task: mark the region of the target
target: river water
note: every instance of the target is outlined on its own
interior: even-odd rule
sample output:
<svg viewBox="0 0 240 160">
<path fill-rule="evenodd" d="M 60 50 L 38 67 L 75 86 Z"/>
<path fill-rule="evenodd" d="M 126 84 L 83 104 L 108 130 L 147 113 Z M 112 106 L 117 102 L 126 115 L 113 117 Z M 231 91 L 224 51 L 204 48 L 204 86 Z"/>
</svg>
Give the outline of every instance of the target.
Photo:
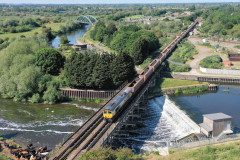
<svg viewBox="0 0 240 160">
<path fill-rule="evenodd" d="M 68 39 L 70 45 L 71 44 L 75 44 L 77 43 L 77 39 L 81 37 L 83 37 L 84 33 L 85 34 L 89 27 L 89 25 L 84 25 L 83 28 L 77 30 L 70 33 L 67 33 L 66 35 Z M 60 46 L 60 36 L 56 36 L 51 42 L 52 47 L 57 48 Z"/>
<path fill-rule="evenodd" d="M 14 139 L 21 144 L 26 144 L 31 142 L 37 145 L 42 146 L 46 145 L 51 148 L 60 143 L 78 128 L 99 108 L 95 106 L 74 105 L 66 104 L 48 105 L 40 104 L 34 104 L 15 102 L 5 99 L 0 99 L 0 136 Z M 185 136 L 184 131 L 187 127 L 176 119 L 177 118 L 167 116 L 164 112 L 164 107 L 168 107 L 169 103 L 166 103 L 165 97 L 157 97 L 148 101 L 148 110 L 144 117 L 144 121 L 145 126 L 135 131 L 142 134 L 128 138 L 131 140 L 131 147 L 137 150 L 153 151 L 162 147 L 165 146 L 168 141 L 173 141 L 184 136 Z M 238 132 L 240 127 L 240 87 L 236 86 L 220 86 L 219 90 L 215 93 L 206 93 L 201 95 L 187 96 L 182 96 L 170 97 L 169 99 L 188 115 L 197 123 L 202 123 L 202 114 L 221 112 L 225 113 L 233 117 L 233 127 L 235 132 Z"/>
<path fill-rule="evenodd" d="M 97 109 L 97 107 L 88 107 L 81 105 L 76 105 L 62 104 L 54 105 L 34 104 L 15 102 L 11 100 L 4 99 L 0 99 L 0 137 L 12 138 L 21 144 L 25 145 L 31 142 L 36 145 L 43 146 L 47 146 L 51 148 L 60 143 L 65 139 L 85 122 Z"/>
<path fill-rule="evenodd" d="M 165 97 L 156 97 L 148 101 L 148 110 L 146 116 L 144 116 L 144 121 L 145 127 L 139 128 L 138 132 L 142 134 L 136 136 L 130 137 L 130 141 L 131 147 L 137 151 L 158 151 L 164 154 L 164 146 L 166 146 L 169 141 L 174 141 L 185 136 L 184 132 L 188 127 L 186 123 L 180 120 L 176 117 L 166 116 L 164 107 L 169 107 L 170 103 L 166 103 Z M 190 117 L 194 121 L 198 124 L 202 122 L 203 118 L 202 117 L 203 114 L 208 114 L 213 113 L 222 112 L 229 115 L 233 117 L 232 124 L 235 133 L 240 131 L 240 86 L 220 86 L 218 91 L 214 93 L 205 93 L 200 95 L 184 96 L 173 96 L 169 98 L 170 101 Z"/>
</svg>

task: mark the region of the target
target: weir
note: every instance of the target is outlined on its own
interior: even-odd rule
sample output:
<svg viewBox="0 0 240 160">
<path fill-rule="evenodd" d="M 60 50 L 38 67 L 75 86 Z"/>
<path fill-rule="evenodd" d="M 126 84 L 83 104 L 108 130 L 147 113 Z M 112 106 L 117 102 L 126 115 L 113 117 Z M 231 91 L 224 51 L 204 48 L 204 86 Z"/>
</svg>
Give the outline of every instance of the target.
<svg viewBox="0 0 240 160">
<path fill-rule="evenodd" d="M 168 148 L 180 140 L 181 142 L 188 141 L 192 135 L 196 135 L 200 133 L 200 127 L 182 110 L 167 96 L 163 96 L 161 97 L 157 97 L 149 100 L 146 112 L 142 117 L 142 123 L 145 125 L 136 129 L 129 130 L 130 135 L 126 137 L 116 136 L 118 143 L 123 143 L 123 146 L 127 146 L 133 149 L 138 152 L 158 151 L 162 155 L 168 155 Z M 130 133 L 132 133 L 139 133 L 136 135 Z"/>
<path fill-rule="evenodd" d="M 200 129 L 199 125 L 194 122 L 186 113 L 182 110 L 172 101 L 170 99 L 168 96 L 165 96 L 165 98 L 163 106 L 163 115 L 167 117 L 168 120 L 172 122 L 172 123 L 177 129 L 183 133 L 181 138 L 182 138 L 189 135 L 193 133 L 197 134 L 200 133 Z"/>
</svg>

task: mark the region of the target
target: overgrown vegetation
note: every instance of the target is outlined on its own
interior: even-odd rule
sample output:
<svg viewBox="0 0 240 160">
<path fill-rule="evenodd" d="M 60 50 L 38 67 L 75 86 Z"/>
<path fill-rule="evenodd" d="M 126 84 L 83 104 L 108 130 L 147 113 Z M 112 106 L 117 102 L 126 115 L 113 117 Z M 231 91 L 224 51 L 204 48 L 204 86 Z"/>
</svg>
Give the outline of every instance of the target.
<svg viewBox="0 0 240 160">
<path fill-rule="evenodd" d="M 172 54 L 169 59 L 169 60 L 166 65 L 166 70 L 172 72 L 186 72 L 190 71 L 191 68 L 190 67 L 188 64 L 184 64 L 189 60 L 192 60 L 194 56 L 195 55 L 197 54 L 197 50 L 195 49 L 194 45 L 186 41 L 185 41 L 183 42 L 182 42 Z"/>
<path fill-rule="evenodd" d="M 170 58 L 171 61 L 181 63 L 185 63 L 189 60 L 192 60 L 194 55 L 198 54 L 197 53 L 197 49 L 196 51 L 195 46 L 187 41 L 182 42 L 179 46 L 178 44 L 178 47 L 172 54 Z"/>
<path fill-rule="evenodd" d="M 222 62 L 222 58 L 218 55 L 215 55 L 207 57 L 202 60 L 201 59 L 200 65 L 201 67 L 208 68 L 217 69 L 221 69 L 223 66 Z"/>
<path fill-rule="evenodd" d="M 157 95 L 161 93 L 163 89 L 165 90 L 171 88 L 182 87 L 182 89 L 176 89 L 174 95 L 178 95 L 185 94 L 183 95 L 196 94 L 201 93 L 207 91 L 208 91 L 208 83 L 204 82 L 201 82 L 189 80 L 184 80 L 169 78 L 162 78 L 157 80 L 155 85 L 152 91 L 152 95 Z M 189 85 L 189 88 L 185 88 L 188 87 Z"/>
<path fill-rule="evenodd" d="M 33 19 L 31 18 L 25 18 L 20 20 L 18 19 L 8 19 L 4 21 L 0 22 L 0 34 L 7 33 L 16 33 L 29 31 L 33 29 L 41 26 L 44 22 L 42 19 L 38 18 Z"/>
<path fill-rule="evenodd" d="M 140 27 L 136 25 L 132 25 L 122 26 L 117 27 L 114 23 L 106 24 L 101 21 L 96 24 L 94 29 L 91 31 L 90 36 L 92 39 L 100 42 L 103 43 L 112 49 L 118 52 L 119 53 L 126 53 L 132 57 L 133 58 L 136 65 L 143 63 L 147 56 L 160 47 L 160 44 L 158 39 L 153 32 L 141 29 Z"/>
<path fill-rule="evenodd" d="M 208 91 L 208 86 L 206 85 L 202 86 L 195 86 L 187 88 L 176 89 L 174 95 L 183 95 L 181 94 L 186 95 L 190 95 L 202 93 Z"/>
<path fill-rule="evenodd" d="M 39 57 L 41 54 L 45 54 L 45 51 L 49 51 L 47 42 L 43 38 L 37 37 L 33 37 L 31 38 L 20 38 L 14 41 L 5 49 L 0 52 L 0 93 L 3 97 L 8 98 L 12 98 L 17 101 L 25 101 L 29 100 L 33 102 L 39 102 L 44 101 L 48 103 L 53 103 L 58 101 L 60 97 L 58 90 L 59 85 L 58 81 L 58 77 L 48 74 L 49 67 L 55 66 L 54 68 L 57 72 L 61 66 L 57 66 L 60 64 L 54 64 L 56 63 L 55 59 L 49 59 L 43 62 L 43 59 Z M 48 52 L 47 58 L 49 57 L 55 52 Z"/>
<path fill-rule="evenodd" d="M 206 10 L 205 11 L 202 15 L 205 20 L 201 28 L 201 30 L 202 34 L 210 36 L 215 36 L 227 38 L 234 38 L 239 39 L 240 37 L 240 6 L 238 5 L 227 5 L 223 6 L 220 6 L 216 7 Z"/>
</svg>

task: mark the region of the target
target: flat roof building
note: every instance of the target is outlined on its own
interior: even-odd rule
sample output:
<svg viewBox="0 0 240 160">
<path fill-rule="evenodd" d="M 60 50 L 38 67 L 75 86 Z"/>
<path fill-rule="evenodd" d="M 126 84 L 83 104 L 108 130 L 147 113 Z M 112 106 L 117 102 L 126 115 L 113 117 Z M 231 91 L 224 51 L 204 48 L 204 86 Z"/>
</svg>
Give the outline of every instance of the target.
<svg viewBox="0 0 240 160">
<path fill-rule="evenodd" d="M 232 117 L 223 113 L 215 113 L 213 114 L 207 114 L 203 115 L 203 123 L 200 124 L 201 132 L 208 136 L 209 137 L 216 137 L 221 135 L 219 134 L 230 134 L 234 132 L 231 129 L 231 121 Z"/>
</svg>

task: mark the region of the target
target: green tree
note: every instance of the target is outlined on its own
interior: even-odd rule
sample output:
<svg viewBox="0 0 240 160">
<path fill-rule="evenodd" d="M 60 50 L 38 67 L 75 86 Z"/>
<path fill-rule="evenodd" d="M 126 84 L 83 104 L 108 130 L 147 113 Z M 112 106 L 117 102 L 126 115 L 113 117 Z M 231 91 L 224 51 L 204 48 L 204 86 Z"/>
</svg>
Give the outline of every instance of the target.
<svg viewBox="0 0 240 160">
<path fill-rule="evenodd" d="M 116 56 L 111 63 L 111 67 L 110 65 L 111 70 L 111 74 L 113 82 L 115 86 L 119 86 L 120 85 L 127 80 L 131 80 L 135 75 L 136 74 L 134 62 L 132 58 L 128 55 L 123 53 Z"/>
<path fill-rule="evenodd" d="M 93 71 L 92 78 L 94 82 L 96 87 L 100 89 L 107 89 L 113 87 L 113 82 L 112 82 L 110 70 L 109 65 L 112 60 L 112 56 L 108 54 L 102 54 L 98 59 L 96 62 L 95 66 Z"/>
<path fill-rule="evenodd" d="M 61 36 L 60 39 L 60 43 L 64 45 L 69 43 L 69 41 L 67 37 L 68 36 Z"/>
<path fill-rule="evenodd" d="M 40 67 L 43 72 L 49 74 L 54 75 L 58 75 L 61 69 L 64 65 L 65 59 L 59 52 L 54 49 L 50 48 L 45 48 L 38 50 L 36 53 L 36 65 Z"/>
<path fill-rule="evenodd" d="M 133 58 L 136 65 L 141 65 L 139 64 L 143 63 L 144 60 L 149 53 L 149 42 L 145 39 L 140 37 L 140 38 L 135 41 L 132 45 L 130 52 L 130 54 Z"/>
<path fill-rule="evenodd" d="M 44 26 L 43 28 L 42 26 L 42 33 L 44 37 L 46 37 L 47 40 L 50 41 L 55 37 L 52 32 L 51 28 L 48 28 Z"/>
</svg>

